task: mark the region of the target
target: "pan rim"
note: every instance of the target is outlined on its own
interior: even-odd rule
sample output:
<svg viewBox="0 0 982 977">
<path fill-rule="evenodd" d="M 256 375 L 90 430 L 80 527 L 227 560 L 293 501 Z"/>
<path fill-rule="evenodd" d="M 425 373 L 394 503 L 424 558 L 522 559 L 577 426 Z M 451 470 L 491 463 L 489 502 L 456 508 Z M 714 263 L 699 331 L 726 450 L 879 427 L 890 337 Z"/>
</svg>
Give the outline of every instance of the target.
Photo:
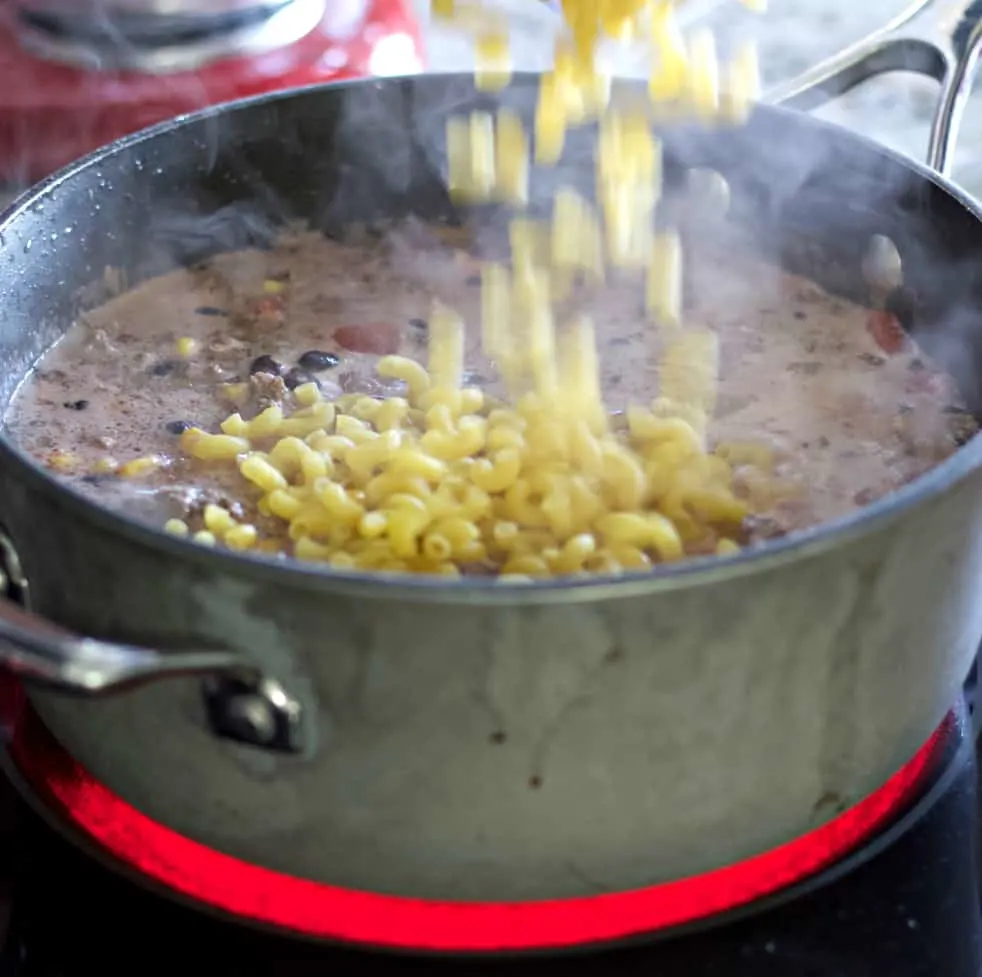
<svg viewBox="0 0 982 977">
<path fill-rule="evenodd" d="M 165 553 L 218 575 L 249 576 L 256 581 L 316 591 L 330 591 L 343 596 L 477 605 L 534 605 L 611 600 L 668 592 L 769 571 L 816 556 L 869 535 L 945 493 L 982 466 L 982 436 L 976 436 L 949 457 L 909 483 L 846 515 L 745 549 L 729 557 L 695 557 L 642 572 L 574 578 L 555 577 L 527 582 L 499 582 L 494 578 L 466 577 L 452 580 L 421 575 L 344 571 L 303 561 L 203 547 L 89 501 L 43 469 L 0 429 L 0 464 L 28 486 L 100 530 L 115 533 L 136 544 Z M 123 137 L 84 156 L 32 186 L 0 213 L 0 242 L 11 223 L 77 175 L 176 130 L 271 103 L 313 97 L 351 87 L 386 87 L 429 80 L 471 82 L 469 73 L 449 72 L 420 75 L 349 79 L 247 97 L 187 113 Z M 982 206 L 957 185 L 920 162 L 849 129 L 781 106 L 761 105 L 755 110 L 803 123 L 853 141 L 866 152 L 885 157 L 937 187 L 982 225 Z M 534 84 L 539 73 L 515 72 L 512 84 Z"/>
</svg>

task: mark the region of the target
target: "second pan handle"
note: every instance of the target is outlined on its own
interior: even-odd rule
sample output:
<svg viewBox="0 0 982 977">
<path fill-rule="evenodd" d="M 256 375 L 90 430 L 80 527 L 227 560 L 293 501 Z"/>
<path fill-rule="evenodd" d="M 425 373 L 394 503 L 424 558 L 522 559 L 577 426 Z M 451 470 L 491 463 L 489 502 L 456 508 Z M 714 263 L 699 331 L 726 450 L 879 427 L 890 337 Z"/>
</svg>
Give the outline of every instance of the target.
<svg viewBox="0 0 982 977">
<path fill-rule="evenodd" d="M 125 693 L 129 689 L 182 676 L 203 676 L 202 692 L 208 724 L 216 736 L 279 753 L 302 753 L 306 747 L 304 712 L 300 704 L 276 680 L 234 652 L 218 648 L 160 650 L 73 634 L 30 611 L 30 588 L 14 544 L 0 528 L 0 669 L 26 684 L 67 695 L 94 696 Z"/>
<path fill-rule="evenodd" d="M 939 98 L 933 115 L 926 161 L 938 174 L 947 175 L 951 166 L 953 152 L 982 44 L 982 0 L 917 0 L 888 24 L 854 44 L 766 94 L 763 102 L 804 110 L 813 109 L 841 95 L 870 78 L 887 72 L 906 71 L 927 75 L 940 83 Z"/>
</svg>

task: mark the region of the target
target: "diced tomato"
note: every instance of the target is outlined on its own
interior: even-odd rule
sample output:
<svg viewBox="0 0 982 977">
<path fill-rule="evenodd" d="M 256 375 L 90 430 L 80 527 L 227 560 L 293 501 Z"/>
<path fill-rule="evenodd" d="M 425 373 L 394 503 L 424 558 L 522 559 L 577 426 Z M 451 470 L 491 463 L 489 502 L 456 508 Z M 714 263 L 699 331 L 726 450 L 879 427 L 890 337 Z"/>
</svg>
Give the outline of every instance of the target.
<svg viewBox="0 0 982 977">
<path fill-rule="evenodd" d="M 375 354 L 381 356 L 395 354 L 399 350 L 400 331 L 397 324 L 386 322 L 340 326 L 333 332 L 333 339 L 338 345 L 351 352 Z"/>
<path fill-rule="evenodd" d="M 259 298 L 254 301 L 252 308 L 255 315 L 266 318 L 282 318 L 284 311 L 284 303 L 282 295 L 268 295 Z"/>
<path fill-rule="evenodd" d="M 893 354 L 900 352 L 906 345 L 907 337 L 898 319 L 893 313 L 883 310 L 870 310 L 867 322 L 867 329 L 878 346 L 886 353 Z"/>
</svg>

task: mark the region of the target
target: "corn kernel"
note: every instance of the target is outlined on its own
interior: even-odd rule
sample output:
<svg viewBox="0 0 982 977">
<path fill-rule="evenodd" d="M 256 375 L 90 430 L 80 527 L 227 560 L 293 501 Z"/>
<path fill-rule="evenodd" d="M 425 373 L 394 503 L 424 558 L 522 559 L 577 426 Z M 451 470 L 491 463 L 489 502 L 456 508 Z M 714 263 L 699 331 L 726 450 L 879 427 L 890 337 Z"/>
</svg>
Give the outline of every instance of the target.
<svg viewBox="0 0 982 977">
<path fill-rule="evenodd" d="M 81 458 L 72 452 L 66 451 L 59 449 L 55 449 L 46 456 L 47 465 L 53 470 L 63 473 L 68 473 L 77 469 L 81 464 Z"/>
<path fill-rule="evenodd" d="M 125 463 L 119 468 L 118 473 L 122 478 L 135 478 L 145 476 L 160 468 L 162 464 L 162 459 L 158 456 L 152 455 L 137 458 Z"/>
<path fill-rule="evenodd" d="M 186 359 L 193 357 L 199 351 L 199 345 L 198 341 L 191 337 L 182 337 L 177 340 L 176 347 L 177 353 L 179 357 Z"/>
</svg>

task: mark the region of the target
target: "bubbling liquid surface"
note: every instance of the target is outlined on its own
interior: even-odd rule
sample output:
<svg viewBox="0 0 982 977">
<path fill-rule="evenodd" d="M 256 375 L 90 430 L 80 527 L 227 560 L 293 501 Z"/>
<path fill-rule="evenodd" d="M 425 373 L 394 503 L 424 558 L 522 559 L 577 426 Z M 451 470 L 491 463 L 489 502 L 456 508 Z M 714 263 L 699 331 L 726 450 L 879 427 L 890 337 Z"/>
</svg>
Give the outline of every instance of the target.
<svg viewBox="0 0 982 977">
<path fill-rule="evenodd" d="M 435 296 L 448 303 L 474 325 L 481 315 L 478 264 L 467 230 L 405 223 L 385 234 L 367 233 L 340 242 L 306 231 L 290 231 L 269 251 L 236 251 L 143 283 L 83 316 L 44 357 L 14 400 L 5 420 L 9 434 L 39 461 L 95 502 L 157 525 L 175 517 L 200 530 L 205 505 L 216 504 L 280 542 L 284 557 L 293 552 L 281 525 L 256 510 L 258 494 L 233 464 L 202 463 L 180 451 L 181 433 L 190 426 L 212 431 L 235 409 L 248 419 L 273 402 L 290 409 L 297 388 L 315 382 L 326 399 L 353 392 L 380 398 L 403 395 L 403 385 L 375 374 L 380 357 L 395 353 L 426 363 L 428 320 Z M 713 330 L 720 343 L 719 399 L 708 433 L 710 448 L 720 442 L 764 444 L 774 454 L 774 478 L 782 487 L 766 511 L 744 521 L 742 542 L 749 544 L 844 515 L 920 475 L 952 453 L 974 430 L 951 380 L 910 343 L 887 353 L 869 328 L 870 311 L 824 293 L 817 286 L 748 257 L 720 259 L 711 249 L 691 262 L 687 327 Z M 590 314 L 596 323 L 604 402 L 615 413 L 657 397 L 658 332 L 645 326 L 638 283 L 629 276 L 611 278 L 602 289 L 575 288 L 565 301 L 569 308 Z M 482 356 L 478 328 L 468 328 L 465 354 L 466 382 L 493 396 L 503 392 L 493 366 Z M 144 471 L 133 459 L 156 458 Z"/>
</svg>

